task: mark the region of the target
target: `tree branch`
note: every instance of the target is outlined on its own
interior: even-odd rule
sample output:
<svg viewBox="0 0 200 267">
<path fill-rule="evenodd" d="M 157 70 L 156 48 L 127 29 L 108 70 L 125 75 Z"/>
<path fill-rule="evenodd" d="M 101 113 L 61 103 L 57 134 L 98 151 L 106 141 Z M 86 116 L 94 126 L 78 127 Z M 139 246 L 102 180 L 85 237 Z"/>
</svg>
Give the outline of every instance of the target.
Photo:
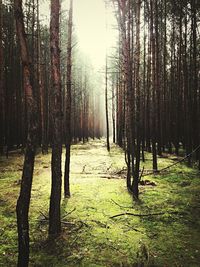
<svg viewBox="0 0 200 267">
<path fill-rule="evenodd" d="M 175 211 L 171 212 L 160 212 L 156 213 L 142 214 L 131 213 L 127 212 L 114 215 L 109 217 L 110 218 L 112 219 L 118 217 L 127 215 L 132 216 L 141 217 L 145 217 L 156 216 L 168 214 L 182 215 L 184 213 L 182 212 Z"/>
</svg>

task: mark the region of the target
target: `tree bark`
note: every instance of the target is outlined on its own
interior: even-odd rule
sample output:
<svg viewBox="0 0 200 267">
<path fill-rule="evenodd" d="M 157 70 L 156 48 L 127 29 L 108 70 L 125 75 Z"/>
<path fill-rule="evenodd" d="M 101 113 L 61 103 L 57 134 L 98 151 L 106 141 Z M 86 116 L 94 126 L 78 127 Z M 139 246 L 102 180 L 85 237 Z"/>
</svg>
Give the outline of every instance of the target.
<svg viewBox="0 0 200 267">
<path fill-rule="evenodd" d="M 112 86 L 112 120 L 113 126 L 112 124 L 113 128 L 113 143 L 117 142 L 116 141 L 116 130 L 115 132 L 116 127 L 116 123 L 115 119 L 116 115 L 114 114 L 116 114 L 115 105 L 115 85 L 116 87 L 115 82 L 113 77 Z"/>
<path fill-rule="evenodd" d="M 132 188 L 134 198 L 138 199 L 139 195 L 139 186 L 138 188 L 139 180 L 140 159 L 141 133 L 141 121 L 140 114 L 141 110 L 140 106 L 141 96 L 140 89 L 141 91 L 140 84 L 140 19 L 141 1 L 139 0 L 137 2 L 136 24 L 136 64 L 135 75 L 136 81 L 135 85 L 136 89 L 136 117 L 136 145 L 136 151 L 135 155 L 136 159 L 133 181 Z"/>
<path fill-rule="evenodd" d="M 59 35 L 59 24 L 60 4 L 60 0 L 51 0 L 51 9 L 50 32 L 50 39 L 51 61 L 51 74 L 52 84 L 50 98 L 50 111 L 52 131 L 52 152 L 51 167 L 52 181 L 50 201 L 49 218 L 49 235 L 53 238 L 59 235 L 61 231 L 61 216 L 60 212 L 61 192 L 61 187 L 62 173 L 61 168 L 62 146 L 62 116 L 63 118 L 62 109 L 62 99 L 61 86 L 60 63 Z"/>
<path fill-rule="evenodd" d="M 65 145 L 66 149 L 65 166 L 64 181 L 64 196 L 69 198 L 70 194 L 70 184 L 69 180 L 70 176 L 70 156 L 71 136 L 71 89 L 72 79 L 71 75 L 72 59 L 72 31 L 73 1 L 71 0 L 70 1 L 69 17 L 68 22 L 68 34 L 67 55 L 67 86 L 66 107 L 66 119 L 65 123 L 66 123 L 65 127 L 66 143 Z"/>
<path fill-rule="evenodd" d="M 3 39 L 2 41 L 3 35 L 2 36 L 3 26 L 3 19 L 2 4 L 2 0 L 0 0 L 0 125 L 1 129 L 0 134 L 0 154 L 3 154 L 4 140 L 4 134 L 5 136 L 4 129 L 4 96 L 3 79 L 3 68 L 4 64 L 3 59 Z"/>
<path fill-rule="evenodd" d="M 152 46 L 152 105 L 153 103 L 152 110 L 152 123 L 151 127 L 152 127 L 151 131 L 152 139 L 152 147 L 153 165 L 153 170 L 156 171 L 157 171 L 157 157 L 156 138 L 156 72 L 156 51 L 155 42 L 154 23 L 154 14 L 153 9 L 154 11 L 154 5 L 153 0 L 150 0 L 150 8 L 151 12 L 150 17 L 150 31 Z"/>
<path fill-rule="evenodd" d="M 109 136 L 109 122 L 108 107 L 108 79 L 107 75 L 108 77 L 107 70 L 108 69 L 107 62 L 107 54 L 106 57 L 106 64 L 105 79 L 105 103 L 106 119 L 106 133 L 107 149 L 109 153 L 110 149 Z"/>
<path fill-rule="evenodd" d="M 25 95 L 27 103 L 28 132 L 24 164 L 23 169 L 21 187 L 20 194 L 18 199 L 16 208 L 17 216 L 18 240 L 18 267 L 24 267 L 28 266 L 29 258 L 29 224 L 28 217 L 29 209 L 31 194 L 32 181 L 33 175 L 35 154 L 37 139 L 38 122 L 37 117 L 37 107 L 31 82 L 32 79 L 30 69 L 30 59 L 28 51 L 27 43 L 24 25 L 23 17 L 22 4 L 22 0 L 15 0 L 14 3 L 15 14 L 17 33 L 20 47 L 20 51 L 23 68 L 23 74 Z"/>
</svg>

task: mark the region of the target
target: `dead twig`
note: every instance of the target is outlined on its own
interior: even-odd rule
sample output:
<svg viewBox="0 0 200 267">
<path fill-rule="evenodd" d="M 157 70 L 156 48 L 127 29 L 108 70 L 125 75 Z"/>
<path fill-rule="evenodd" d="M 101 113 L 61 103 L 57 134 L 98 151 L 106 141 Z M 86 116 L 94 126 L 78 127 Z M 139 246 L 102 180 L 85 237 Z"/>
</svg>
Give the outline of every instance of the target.
<svg viewBox="0 0 200 267">
<path fill-rule="evenodd" d="M 91 220 L 91 222 L 94 222 L 100 226 L 104 228 L 108 228 L 110 227 L 106 224 L 101 222 L 102 221 L 95 220 Z"/>
<path fill-rule="evenodd" d="M 61 223 L 65 225 L 73 226 L 77 224 L 65 221 L 62 220 Z"/>
<path fill-rule="evenodd" d="M 107 169 L 106 171 L 109 171 L 111 169 L 112 165 L 112 163 Z"/>
<path fill-rule="evenodd" d="M 190 153 L 185 156 L 185 157 L 178 161 L 160 170 L 158 170 L 148 173 L 144 174 L 142 177 L 150 175 L 157 173 L 159 173 L 164 172 L 170 168 L 175 166 L 176 165 L 181 163 L 191 156 L 193 154 L 199 150 L 200 149 L 200 145 L 198 146 Z"/>
<path fill-rule="evenodd" d="M 86 228 L 90 227 L 88 224 L 82 221 L 78 221 L 80 224 L 81 225 L 73 230 L 73 231 L 77 231 L 76 232 L 80 230 L 83 226 L 88 227 Z"/>
<path fill-rule="evenodd" d="M 85 171 L 86 165 L 84 165 L 82 171 L 83 174 Z"/>
<path fill-rule="evenodd" d="M 111 174 L 110 176 L 100 176 L 100 178 L 107 179 L 121 179 L 121 177 L 117 176 L 115 176 Z"/>
<path fill-rule="evenodd" d="M 155 213 L 143 214 L 139 214 L 127 212 L 114 215 L 109 217 L 110 218 L 112 219 L 118 217 L 127 215 L 131 216 L 142 217 L 147 217 L 156 216 L 168 214 L 183 215 L 183 212 L 173 211 L 175 212 L 161 212 Z"/>
<path fill-rule="evenodd" d="M 63 216 L 63 219 L 65 219 L 65 218 L 76 210 L 76 207 L 70 211 Z"/>
<path fill-rule="evenodd" d="M 110 200 L 119 207 L 122 208 L 129 209 L 133 209 L 133 207 L 129 206 L 130 207 L 124 206 L 123 206 L 119 204 L 112 199 Z"/>
<path fill-rule="evenodd" d="M 120 175 L 128 169 L 126 168 L 122 168 L 122 169 L 114 173 L 114 174 L 119 175 Z"/>
<path fill-rule="evenodd" d="M 146 233 L 142 231 L 137 229 L 138 228 L 134 228 L 126 224 L 125 225 L 128 229 L 124 231 L 128 231 L 133 230 L 137 232 L 139 232 L 143 234 L 144 234 Z"/>
<path fill-rule="evenodd" d="M 49 220 L 48 216 L 46 215 L 41 211 L 38 212 L 43 216 L 45 220 Z"/>
<path fill-rule="evenodd" d="M 76 236 L 72 242 L 70 244 L 71 248 L 74 244 L 74 242 L 75 244 L 78 238 L 78 236 Z"/>
<path fill-rule="evenodd" d="M 80 224 L 78 227 L 77 227 L 72 228 L 72 230 L 68 232 L 70 233 L 74 232 L 78 232 L 83 226 L 89 227 L 90 226 L 86 223 L 82 221 L 80 221 L 76 222 Z M 63 221 L 60 222 L 66 225 L 70 225 L 75 226 L 76 224 L 77 223 L 72 223 Z"/>
</svg>

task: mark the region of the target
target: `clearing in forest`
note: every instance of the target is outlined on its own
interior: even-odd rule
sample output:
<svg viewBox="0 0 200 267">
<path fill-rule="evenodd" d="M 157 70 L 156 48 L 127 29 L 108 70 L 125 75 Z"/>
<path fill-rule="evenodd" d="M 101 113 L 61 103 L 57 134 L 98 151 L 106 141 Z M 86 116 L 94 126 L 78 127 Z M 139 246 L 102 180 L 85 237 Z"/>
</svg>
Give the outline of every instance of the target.
<svg viewBox="0 0 200 267">
<path fill-rule="evenodd" d="M 48 233 L 48 210 L 50 191 L 50 162 L 51 152 L 47 155 L 38 154 L 36 158 L 30 212 L 31 249 L 30 266 L 47 267 L 83 266 L 88 267 L 135 266 L 139 263 L 145 266 L 199 266 L 200 258 L 200 177 L 196 169 L 187 168 L 184 164 L 177 165 L 162 175 L 150 176 L 144 178 L 154 182 L 156 186 L 148 185 L 140 186 L 140 201 L 136 204 L 126 190 L 124 152 L 115 145 L 111 145 L 111 152 L 107 153 L 105 140 L 93 140 L 84 144 L 80 143 L 72 146 L 71 167 L 71 198 L 62 201 L 62 223 L 63 231 L 61 236 L 53 243 L 47 239 Z M 16 200 L 18 196 L 23 159 L 23 155 L 16 151 L 11 153 L 8 159 L 0 158 L 0 266 L 16 266 L 17 254 L 17 238 L 15 208 Z M 175 157 L 158 159 L 159 168 L 166 167 L 174 161 Z M 150 169 L 152 164 L 151 154 L 145 154 L 146 160 L 144 164 L 145 169 Z M 112 216 L 125 213 L 140 215 L 162 213 L 161 215 L 137 216 L 127 214 L 112 218 Z"/>
</svg>

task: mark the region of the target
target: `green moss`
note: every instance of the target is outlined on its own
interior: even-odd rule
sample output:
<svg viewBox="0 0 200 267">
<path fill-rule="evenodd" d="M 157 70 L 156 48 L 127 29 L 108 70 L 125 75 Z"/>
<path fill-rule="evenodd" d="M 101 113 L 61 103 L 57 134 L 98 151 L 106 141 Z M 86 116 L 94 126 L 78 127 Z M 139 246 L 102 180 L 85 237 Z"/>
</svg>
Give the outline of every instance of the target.
<svg viewBox="0 0 200 267">
<path fill-rule="evenodd" d="M 71 199 L 62 199 L 62 217 L 64 222 L 62 235 L 54 242 L 48 240 L 48 222 L 43 220 L 43 214 L 48 217 L 48 211 L 51 179 L 50 166 L 50 155 L 37 154 L 35 167 L 30 212 L 30 228 L 31 244 L 30 266 L 53 267 L 77 266 L 94 267 L 137 266 L 138 263 L 142 263 L 146 266 L 199 266 L 200 258 L 200 178 L 197 170 L 189 168 L 182 164 L 178 164 L 162 175 L 149 176 L 145 178 L 155 182 L 157 186 L 140 186 L 140 202 L 135 203 L 126 189 L 126 183 L 120 170 L 125 167 L 123 151 L 113 144 L 109 154 L 106 150 L 105 142 L 96 140 L 83 145 L 81 143 L 72 146 L 71 172 Z M 17 241 L 15 207 L 19 191 L 23 157 L 14 153 L 8 160 L 1 157 L 0 174 L 0 266 L 16 266 L 17 254 Z M 111 216 L 125 212 L 146 214 L 147 213 L 164 212 L 160 215 L 147 217 L 122 216 L 111 219 Z M 160 169 L 165 167 L 174 162 L 173 157 L 158 159 Z M 150 170 L 152 166 L 152 154 L 145 153 L 146 160 L 144 164 L 145 168 Z M 176 210 L 181 214 L 170 214 Z M 64 153 L 63 155 L 63 168 L 64 166 Z"/>
</svg>

